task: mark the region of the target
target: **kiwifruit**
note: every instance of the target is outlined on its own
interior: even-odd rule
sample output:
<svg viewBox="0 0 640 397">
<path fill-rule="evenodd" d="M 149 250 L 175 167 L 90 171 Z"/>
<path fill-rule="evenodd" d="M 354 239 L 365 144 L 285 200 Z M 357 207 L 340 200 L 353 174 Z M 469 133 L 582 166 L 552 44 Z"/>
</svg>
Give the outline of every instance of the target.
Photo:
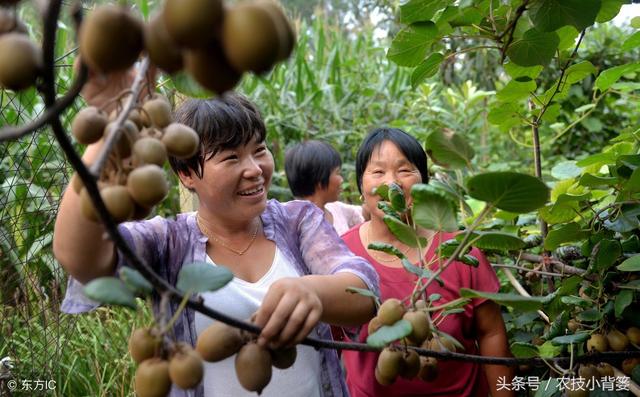
<svg viewBox="0 0 640 397">
<path fill-rule="evenodd" d="M 204 360 L 210 362 L 215 362 L 223 360 L 237 353 L 242 346 L 243 343 L 240 332 L 237 328 L 232 327 L 220 321 L 216 321 L 202 332 L 197 338 L 196 349 Z"/>
<path fill-rule="evenodd" d="M 27 26 L 18 18 L 16 13 L 4 8 L 0 8 L 0 34 L 4 34 L 6 33 L 13 32 L 27 34 L 28 32 Z"/>
<path fill-rule="evenodd" d="M 229 63 L 238 71 L 250 71 L 261 73 L 269 70 L 277 60 L 280 53 L 280 39 L 276 25 L 278 21 L 265 8 L 254 3 L 239 3 L 228 10 L 224 18 L 222 34 L 222 44 Z"/>
<path fill-rule="evenodd" d="M 597 364 L 596 368 L 600 377 L 616 376 L 615 375 L 614 370 L 610 364 L 602 362 L 602 363 Z"/>
<path fill-rule="evenodd" d="M 157 351 L 159 350 L 162 344 L 162 339 L 152 333 L 150 328 L 138 328 L 132 332 L 128 343 L 129 351 L 133 359 L 136 363 L 140 363 L 155 356 Z"/>
<path fill-rule="evenodd" d="M 406 379 L 412 379 L 416 377 L 420 371 L 420 356 L 413 350 L 408 350 L 402 355 L 403 363 L 399 375 Z"/>
<path fill-rule="evenodd" d="M 286 369 L 290 367 L 294 364 L 297 357 L 297 350 L 295 346 L 289 347 L 270 350 L 272 358 L 272 363 L 274 367 L 281 369 Z"/>
<path fill-rule="evenodd" d="M 186 125 L 178 123 L 172 123 L 165 128 L 162 139 L 162 143 L 166 146 L 167 150 L 171 156 L 181 159 L 190 158 L 198 152 L 199 146 L 199 136 L 193 129 Z"/>
<path fill-rule="evenodd" d="M 378 358 L 376 367 L 380 375 L 380 376 L 393 382 L 399 374 L 402 369 L 403 363 L 403 355 L 401 351 L 396 350 L 386 347 L 381 352 Z"/>
<path fill-rule="evenodd" d="M 582 365 L 581 365 L 578 371 L 579 376 L 585 379 L 586 380 L 588 380 L 601 377 L 599 372 L 595 366 L 591 364 L 584 364 Z"/>
<path fill-rule="evenodd" d="M 380 373 L 379 369 L 376 367 L 374 371 L 374 375 L 378 383 L 384 386 L 388 386 L 392 384 L 395 380 L 396 379 L 390 379 L 383 377 Z"/>
<path fill-rule="evenodd" d="M 626 335 L 627 337 L 630 342 L 636 345 L 640 345 L 640 328 L 634 326 L 627 328 Z"/>
<path fill-rule="evenodd" d="M 218 43 L 212 43 L 205 48 L 186 50 L 184 54 L 185 69 L 202 87 L 215 93 L 220 95 L 234 88 L 240 80 L 241 74 L 230 66 L 226 57 Z"/>
<path fill-rule="evenodd" d="M 415 308 L 418 310 L 422 310 L 427 309 L 427 304 L 425 300 L 423 299 L 419 299 L 415 301 Z"/>
<path fill-rule="evenodd" d="M 422 347 L 432 350 L 442 352 L 447 351 L 456 352 L 457 348 L 455 344 L 451 339 L 443 337 L 437 338 L 439 339 L 434 338 L 429 340 L 425 340 Z"/>
<path fill-rule="evenodd" d="M 418 378 L 423 381 L 428 382 L 432 381 L 436 379 L 438 374 L 437 359 L 433 357 L 428 357 L 420 356 L 420 370 L 418 374 Z"/>
<path fill-rule="evenodd" d="M 197 48 L 204 47 L 216 37 L 224 14 L 223 4 L 222 0 L 166 0 L 163 11 L 163 18 L 168 33 L 175 43 L 181 46 L 189 48 Z"/>
<path fill-rule="evenodd" d="M 576 331 L 580 329 L 580 325 L 576 320 L 572 319 L 570 319 L 567 324 L 567 327 L 570 331 L 575 333 Z"/>
<path fill-rule="evenodd" d="M 161 69 L 170 74 L 177 72 L 183 68 L 182 51 L 170 37 L 166 27 L 164 18 L 162 14 L 156 14 L 145 27 L 145 47 L 150 60 Z"/>
<path fill-rule="evenodd" d="M 142 114 L 142 118 L 146 124 L 147 123 L 159 128 L 163 128 L 167 126 L 172 122 L 171 107 L 166 99 L 158 96 L 146 101 L 142 107 L 144 111 Z"/>
<path fill-rule="evenodd" d="M 168 192 L 169 186 L 164 171 L 158 166 L 154 164 L 146 164 L 135 169 L 130 173 L 127 179 L 127 188 L 134 201 L 141 206 L 149 208 L 154 206 L 164 199 Z"/>
<path fill-rule="evenodd" d="M 116 151 L 120 158 L 125 158 L 130 156 L 133 143 L 137 139 L 139 132 L 137 126 L 130 120 L 125 120 L 122 126 L 122 130 L 114 150 Z M 104 139 L 107 140 L 110 135 L 115 131 L 116 122 L 109 122 L 105 128 L 104 133 Z"/>
<path fill-rule="evenodd" d="M 139 130 L 143 129 L 143 128 L 148 126 L 148 124 L 145 124 L 141 113 L 138 109 L 134 108 L 128 113 L 127 118 L 133 122 Z M 116 120 L 120 113 L 119 109 L 113 109 L 109 115 L 109 121 L 116 121 Z"/>
<path fill-rule="evenodd" d="M 592 351 L 605 352 L 608 350 L 608 343 L 606 338 L 603 335 L 595 333 L 597 334 L 592 334 L 588 341 L 586 345 L 588 351 Z"/>
<path fill-rule="evenodd" d="M 90 69 L 103 73 L 126 69 L 133 65 L 143 48 L 144 44 L 142 23 L 124 6 L 114 5 L 101 5 L 90 13 L 82 23 L 79 34 L 79 50 L 82 59 Z"/>
<path fill-rule="evenodd" d="M 166 397 L 171 388 L 171 381 L 169 375 L 169 363 L 165 360 L 158 358 L 151 358 L 140 363 L 135 374 L 135 392 L 138 397 Z"/>
<path fill-rule="evenodd" d="M 0 36 L 0 86 L 16 91 L 22 90 L 34 85 L 42 67 L 42 54 L 41 49 L 24 34 L 14 32 L 4 34 Z"/>
<path fill-rule="evenodd" d="M 623 361 L 621 367 L 622 370 L 626 375 L 631 376 L 633 369 L 638 365 L 640 365 L 640 358 L 636 357 L 632 357 L 634 358 L 628 358 Z"/>
<path fill-rule="evenodd" d="M 280 48 L 277 56 L 276 61 L 286 60 L 290 55 L 294 48 L 296 39 L 294 30 L 284 12 L 281 6 L 270 0 L 262 0 L 255 3 L 260 6 L 261 6 L 271 13 L 272 18 L 275 22 L 276 29 L 278 33 Z"/>
<path fill-rule="evenodd" d="M 81 144 L 87 145 L 97 142 L 103 136 L 105 128 L 108 123 L 108 118 L 105 112 L 93 106 L 89 106 L 84 108 L 78 112 L 73 120 L 71 127 L 72 132 L 77 141 Z"/>
<path fill-rule="evenodd" d="M 78 194 L 84 189 L 84 185 L 81 179 L 77 173 L 76 171 L 72 176 L 69 183 L 74 192 Z"/>
<path fill-rule="evenodd" d="M 127 188 L 120 185 L 106 186 L 100 190 L 100 194 L 107 209 L 116 222 L 124 222 L 132 217 L 134 209 L 134 204 Z M 99 220 L 96 210 L 85 188 L 80 192 L 81 204 L 81 210 L 87 219 L 95 221 Z"/>
<path fill-rule="evenodd" d="M 272 374 L 272 361 L 271 356 L 268 350 L 260 346 L 254 342 L 250 342 L 242 347 L 236 356 L 235 361 L 235 368 L 237 377 L 239 382 L 246 390 L 260 394 L 263 389 L 269 384 Z"/>
<path fill-rule="evenodd" d="M 372 334 L 383 326 L 383 325 L 380 321 L 380 319 L 376 316 L 369 321 L 367 330 L 368 332 L 368 336 Z"/>
<path fill-rule="evenodd" d="M 383 302 L 378 311 L 377 317 L 383 325 L 392 325 L 401 320 L 405 312 L 405 308 L 400 300 L 395 298 L 390 298 Z"/>
<path fill-rule="evenodd" d="M 141 220 L 147 218 L 151 213 L 152 212 L 152 208 L 146 208 L 134 203 L 134 212 L 131 218 L 133 220 Z"/>
<path fill-rule="evenodd" d="M 539 336 L 534 336 L 532 339 L 531 343 L 534 345 L 539 346 L 543 345 L 545 343 L 544 339 L 543 339 Z"/>
<path fill-rule="evenodd" d="M 609 346 L 611 350 L 616 351 L 622 351 L 626 350 L 629 344 L 629 341 L 626 335 L 616 329 L 613 329 L 606 335 Z"/>
<path fill-rule="evenodd" d="M 204 372 L 204 368 L 202 359 L 198 353 L 185 343 L 178 343 L 176 350 L 169 362 L 169 373 L 171 381 L 183 389 L 190 389 L 195 387 L 199 384 L 203 377 Z"/>
<path fill-rule="evenodd" d="M 411 312 L 404 313 L 403 319 L 409 322 L 412 327 L 412 331 L 408 338 L 412 340 L 416 345 L 420 345 L 425 339 L 430 338 L 432 334 L 427 317 L 426 312 L 416 311 Z"/>
<path fill-rule="evenodd" d="M 147 137 L 143 137 L 136 141 L 133 148 L 133 152 L 138 159 L 143 163 L 150 164 L 155 164 L 161 167 L 167 159 L 167 151 L 164 144 L 158 139 Z"/>
</svg>

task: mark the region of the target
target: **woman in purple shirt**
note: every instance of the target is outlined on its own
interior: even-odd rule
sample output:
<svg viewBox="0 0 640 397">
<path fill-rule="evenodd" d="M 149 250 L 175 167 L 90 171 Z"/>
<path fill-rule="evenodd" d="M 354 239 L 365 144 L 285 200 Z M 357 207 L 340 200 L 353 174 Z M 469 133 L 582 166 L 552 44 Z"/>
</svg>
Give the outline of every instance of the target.
<svg viewBox="0 0 640 397">
<path fill-rule="evenodd" d="M 122 223 L 118 228 L 128 244 L 167 281 L 174 285 L 181 266 L 196 261 L 205 261 L 214 266 L 224 264 L 234 273 L 234 280 L 219 291 L 202 296 L 207 305 L 241 319 L 256 313 L 255 323 L 263 329 L 257 343 L 274 347 L 294 345 L 308 335 L 330 339 L 329 324 L 352 326 L 367 322 L 374 315 L 374 302 L 369 298 L 347 293 L 347 287 L 367 288 L 378 294 L 378 277 L 369 263 L 351 253 L 324 218 L 322 212 L 311 203 L 298 201 L 283 204 L 266 198 L 275 164 L 265 142 L 266 130 L 260 114 L 252 103 L 238 95 L 230 94 L 213 100 L 188 100 L 177 110 L 176 121 L 189 125 L 199 134 L 201 147 L 198 154 L 187 160 L 170 159 L 171 165 L 183 184 L 198 196 L 200 205 L 197 213 L 181 213 L 174 220 L 157 217 L 147 221 Z M 61 203 L 54 234 L 54 254 L 71 277 L 63 306 L 64 312 L 75 313 L 90 310 L 98 305 L 81 294 L 82 284 L 94 278 L 111 275 L 126 262 L 110 240 L 103 240 L 104 226 L 86 220 L 80 213 L 79 197 L 73 189 L 67 189 Z M 298 345 L 299 358 L 291 369 L 274 374 L 271 384 L 264 390 L 265 395 L 301 395 L 336 396 L 347 395 L 337 355 L 332 349 L 315 350 Z M 229 363 L 206 363 L 204 380 L 195 391 L 184 391 L 174 386 L 171 396 L 236 396 L 238 392 L 236 377 L 228 377 Z M 187 308 L 174 325 L 175 338 L 194 344 L 199 333 L 210 324 L 211 320 Z M 99 143 L 89 147 L 84 156 L 85 163 L 91 163 L 99 150 Z M 178 304 L 171 302 L 173 312 Z"/>
</svg>

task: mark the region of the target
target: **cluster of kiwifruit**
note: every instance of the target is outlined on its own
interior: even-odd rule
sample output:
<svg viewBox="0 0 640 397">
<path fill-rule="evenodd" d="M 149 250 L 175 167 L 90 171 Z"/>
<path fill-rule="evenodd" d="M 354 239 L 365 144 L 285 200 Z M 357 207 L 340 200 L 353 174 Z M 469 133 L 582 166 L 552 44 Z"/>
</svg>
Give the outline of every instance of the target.
<svg viewBox="0 0 640 397">
<path fill-rule="evenodd" d="M 200 354 L 185 343 L 174 343 L 167 350 L 164 345 L 162 336 L 156 328 L 141 328 L 133 331 L 129 340 L 129 351 L 133 359 L 138 365 L 135 375 L 135 390 L 138 397 L 165 397 L 170 391 L 172 383 L 183 389 L 193 389 L 201 382 L 204 372 L 203 362 Z"/>
<path fill-rule="evenodd" d="M 296 346 L 277 349 L 268 349 L 257 344 L 254 335 L 241 331 L 217 320 L 202 332 L 198 337 L 196 345 L 196 350 L 206 362 L 217 362 L 235 355 L 235 365 L 236 375 L 240 384 L 248 391 L 260 393 L 270 382 L 272 375 L 272 366 L 281 369 L 286 369 L 294 365 L 297 355 Z"/>
<path fill-rule="evenodd" d="M 29 38 L 27 27 L 22 21 L 18 19 L 15 6 L 19 1 L 10 1 L 4 0 L 0 2 L 0 87 L 17 91 L 25 89 L 34 85 L 41 71 L 42 65 L 42 50 Z"/>
<path fill-rule="evenodd" d="M 90 13 L 81 26 L 79 45 L 81 57 L 92 70 L 105 73 L 129 68 L 145 49 L 151 61 L 167 73 L 172 74 L 184 69 L 205 88 L 217 93 L 222 93 L 233 88 L 239 81 L 243 72 L 263 73 L 271 69 L 276 62 L 286 59 L 294 48 L 295 38 L 293 30 L 285 14 L 279 5 L 269 0 L 244 1 L 225 8 L 222 0 L 166 0 L 163 9 L 145 25 L 124 6 L 110 5 L 100 6 Z"/>
<path fill-rule="evenodd" d="M 413 308 L 408 310 L 399 299 L 391 298 L 383 302 L 379 308 L 376 316 L 369 322 L 368 329 L 370 335 L 383 326 L 390 326 L 403 319 L 409 322 L 412 327 L 412 331 L 403 341 L 406 345 L 417 346 L 425 349 L 439 351 L 457 351 L 454 343 L 448 339 L 434 336 L 425 310 L 427 306 L 424 300 L 417 300 Z M 392 345 L 385 348 L 379 355 L 375 371 L 376 380 L 383 385 L 393 384 L 398 376 L 407 379 L 419 379 L 426 382 L 436 380 L 438 372 L 436 358 L 420 356 L 413 350 Z"/>
<path fill-rule="evenodd" d="M 599 333 L 593 333 L 587 341 L 586 346 L 587 351 L 593 352 L 622 351 L 626 351 L 633 348 L 640 349 L 640 328 L 632 326 L 627 328 L 626 332 L 624 333 L 614 328 L 609 331 L 606 335 Z M 640 358 L 635 357 L 626 359 L 621 363 L 621 369 L 625 374 L 630 376 L 634 367 L 640 364 Z"/>
<path fill-rule="evenodd" d="M 131 111 L 121 127 L 122 131 L 113 151 L 109 155 L 109 160 L 101 175 L 98 183 L 101 195 L 107 209 L 117 222 L 121 222 L 132 219 L 144 219 L 154 206 L 164 199 L 169 187 L 162 167 L 169 155 L 179 158 L 189 158 L 197 152 L 199 145 L 199 138 L 196 132 L 188 126 L 173 122 L 170 105 L 166 97 L 156 94 L 145 101 L 142 106 Z M 110 115 L 97 107 L 86 107 L 77 114 L 72 123 L 72 133 L 80 144 L 91 144 L 106 138 L 116 131 L 118 111 L 114 110 Z M 73 188 L 80 196 L 82 214 L 89 219 L 98 222 L 98 216 L 92 201 L 78 176 L 74 174 L 71 184 Z"/>
</svg>

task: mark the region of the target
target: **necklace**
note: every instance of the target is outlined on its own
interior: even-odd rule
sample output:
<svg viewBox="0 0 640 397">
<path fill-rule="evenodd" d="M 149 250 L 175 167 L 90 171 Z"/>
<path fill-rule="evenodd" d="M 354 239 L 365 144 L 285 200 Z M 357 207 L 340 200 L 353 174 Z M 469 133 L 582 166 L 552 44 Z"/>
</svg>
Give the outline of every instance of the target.
<svg viewBox="0 0 640 397">
<path fill-rule="evenodd" d="M 238 250 L 232 247 L 226 242 L 216 237 L 203 222 L 199 214 L 197 216 L 197 223 L 202 232 L 209 238 L 215 241 L 221 245 L 225 248 L 239 256 L 241 256 L 249 250 L 253 243 L 256 239 L 259 227 L 259 222 L 256 226 L 254 231 L 253 231 L 251 239 L 248 245 L 242 250 Z"/>
<path fill-rule="evenodd" d="M 365 247 L 370 255 L 375 259 L 381 262 L 393 262 L 400 259 L 397 257 L 392 255 L 392 259 L 384 259 L 379 257 L 375 252 L 377 250 L 372 250 L 367 247 Z M 367 226 L 367 238 L 368 242 L 367 245 L 368 245 L 372 242 L 371 233 L 371 221 Z M 401 251 L 404 256 L 406 256 L 407 252 L 412 248 L 409 246 L 403 251 Z"/>
</svg>

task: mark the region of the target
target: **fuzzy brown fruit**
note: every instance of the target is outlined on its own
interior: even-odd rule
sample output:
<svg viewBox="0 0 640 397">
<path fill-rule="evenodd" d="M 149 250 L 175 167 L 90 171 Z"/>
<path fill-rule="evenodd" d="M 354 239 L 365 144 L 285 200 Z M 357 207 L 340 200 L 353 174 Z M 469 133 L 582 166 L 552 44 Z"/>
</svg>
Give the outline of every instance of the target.
<svg viewBox="0 0 640 397">
<path fill-rule="evenodd" d="M 235 368 L 237 377 L 239 382 L 246 390 L 260 394 L 263 389 L 269 384 L 272 374 L 272 362 L 270 352 L 255 343 L 251 342 L 242 347 L 235 358 Z"/>
<path fill-rule="evenodd" d="M 16 91 L 22 90 L 34 85 L 42 67 L 42 54 L 41 49 L 24 34 L 14 32 L 0 35 L 0 86 Z"/>
<path fill-rule="evenodd" d="M 606 363 L 599 363 L 596 367 L 597 370 L 600 377 L 615 376 L 614 370 L 613 369 L 610 364 Z"/>
<path fill-rule="evenodd" d="M 155 97 L 145 102 L 142 107 L 143 108 L 142 117 L 143 121 L 158 128 L 163 128 L 167 126 L 172 122 L 171 107 L 166 99 L 162 97 Z"/>
<path fill-rule="evenodd" d="M 405 309 L 402 303 L 399 299 L 394 298 L 390 298 L 383 302 L 378 311 L 377 317 L 383 325 L 393 325 L 402 318 L 405 313 Z"/>
<path fill-rule="evenodd" d="M 202 359 L 198 353 L 189 346 L 183 343 L 180 343 L 175 354 L 171 358 L 169 362 L 169 373 L 171 381 L 183 389 L 190 389 L 196 387 L 201 381 L 204 374 L 204 367 Z"/>
<path fill-rule="evenodd" d="M 162 142 L 166 147 L 171 156 L 181 159 L 186 159 L 192 157 L 198 152 L 200 140 L 198 134 L 191 128 L 183 124 L 177 123 L 172 123 L 165 128 Z"/>
<path fill-rule="evenodd" d="M 381 377 L 392 382 L 393 383 L 402 370 L 403 364 L 403 355 L 401 351 L 393 350 L 387 347 L 383 349 L 378 358 L 376 368 L 380 376 Z"/>
<path fill-rule="evenodd" d="M 175 73 L 182 69 L 183 65 L 182 51 L 171 38 L 167 30 L 164 19 L 163 14 L 159 14 L 153 17 L 145 29 L 145 47 L 151 62 L 169 74 Z"/>
<path fill-rule="evenodd" d="M 165 360 L 158 358 L 152 358 L 142 362 L 138 367 L 135 374 L 135 390 L 138 397 L 166 397 L 171 388 L 171 381 L 169 375 L 169 363 Z"/>
<path fill-rule="evenodd" d="M 403 378 L 408 379 L 412 379 L 416 377 L 420 371 L 421 366 L 420 361 L 420 357 L 415 351 L 411 350 L 407 350 L 403 355 L 403 361 L 401 369 L 399 375 Z"/>
<path fill-rule="evenodd" d="M 218 43 L 213 43 L 201 49 L 197 49 L 185 50 L 184 55 L 185 69 L 201 86 L 217 94 L 222 94 L 234 88 L 240 80 L 241 74 L 230 65 L 226 57 Z"/>
<path fill-rule="evenodd" d="M 580 329 L 580 325 L 576 320 L 572 319 L 571 318 L 568 322 L 567 327 L 570 331 L 575 333 L 577 331 Z"/>
<path fill-rule="evenodd" d="M 388 386 L 392 384 L 396 380 L 394 379 L 388 379 L 380 375 L 379 369 L 376 366 L 374 373 L 375 378 L 378 383 L 384 386 Z"/>
<path fill-rule="evenodd" d="M 621 368 L 624 373 L 629 376 L 631 376 L 633 370 L 636 366 L 640 365 L 640 358 L 634 357 L 633 358 L 629 358 L 624 360 L 622 363 Z"/>
<path fill-rule="evenodd" d="M 26 34 L 29 32 L 25 24 L 18 18 L 16 14 L 8 9 L 0 8 L 0 34 L 3 34 L 11 32 Z"/>
<path fill-rule="evenodd" d="M 129 68 L 137 59 L 144 46 L 143 31 L 142 23 L 124 6 L 110 5 L 103 5 L 98 7 L 86 17 L 81 26 L 79 34 L 79 49 L 82 60 L 86 63 L 89 68 L 97 72 L 106 73 Z"/>
<path fill-rule="evenodd" d="M 141 206 L 148 208 L 153 207 L 164 199 L 168 192 L 169 188 L 164 171 L 158 166 L 154 164 L 147 164 L 133 170 L 129 175 L 127 179 L 127 188 L 134 201 Z"/>
<path fill-rule="evenodd" d="M 224 15 L 223 4 L 222 0 L 166 0 L 162 15 L 169 35 L 176 44 L 188 48 L 200 48 L 205 46 L 215 38 Z"/>
<path fill-rule="evenodd" d="M 622 351 L 626 350 L 629 344 L 629 341 L 626 335 L 619 331 L 614 329 L 608 333 L 606 337 L 610 348 L 614 351 Z"/>
<path fill-rule="evenodd" d="M 383 326 L 383 325 L 380 321 L 380 319 L 376 316 L 372 318 L 368 324 L 368 335 L 372 334 Z"/>
<path fill-rule="evenodd" d="M 640 345 L 640 328 L 632 326 L 633 327 L 628 328 L 626 332 L 627 337 L 630 342 L 636 345 Z"/>
<path fill-rule="evenodd" d="M 260 73 L 270 70 L 280 55 L 280 37 L 276 26 L 279 22 L 263 7 L 254 3 L 239 3 L 228 10 L 223 22 L 222 41 L 224 51 L 231 65 L 238 71 L 252 71 L 256 73 Z"/>
<path fill-rule="evenodd" d="M 196 350 L 206 362 L 215 362 L 223 360 L 233 355 L 239 351 L 243 343 L 241 335 L 239 330 L 224 323 L 217 321 L 205 329 L 198 337 L 196 344 Z"/>
<path fill-rule="evenodd" d="M 272 362 L 273 366 L 279 369 L 286 369 L 291 367 L 295 363 L 297 356 L 297 350 L 295 346 L 291 347 L 271 350 Z"/>
<path fill-rule="evenodd" d="M 71 126 L 71 130 L 74 136 L 79 143 L 86 145 L 94 143 L 101 139 L 104 133 L 105 128 L 108 123 L 108 118 L 106 113 L 95 107 L 91 106 L 84 108 L 76 114 Z"/>
<path fill-rule="evenodd" d="M 131 335 L 128 343 L 129 351 L 133 359 L 136 363 L 140 363 L 155 356 L 157 351 L 159 351 L 162 344 L 162 339 L 159 337 L 154 335 L 149 328 L 140 328 L 134 330 Z"/>
<path fill-rule="evenodd" d="M 587 350 L 590 351 L 606 352 L 609 346 L 607 340 L 604 335 L 598 334 L 593 334 L 587 342 Z"/>
<path fill-rule="evenodd" d="M 270 0 L 262 0 L 255 3 L 270 12 L 275 24 L 278 33 L 280 46 L 276 61 L 281 61 L 285 60 L 289 57 L 295 46 L 296 38 L 295 33 L 281 6 Z"/>
<path fill-rule="evenodd" d="M 160 166 L 164 164 L 167 159 L 167 151 L 164 144 L 159 140 L 154 138 L 144 137 L 136 141 L 133 148 L 133 152 L 140 161 L 145 164 L 154 164 Z"/>
<path fill-rule="evenodd" d="M 426 314 L 426 313 L 419 311 L 412 312 L 408 312 L 404 314 L 403 319 L 408 321 L 412 327 L 412 332 L 408 337 L 415 345 L 419 345 L 426 339 L 431 337 L 432 334 Z"/>
<path fill-rule="evenodd" d="M 107 209 L 116 222 L 124 222 L 132 217 L 134 209 L 134 204 L 126 187 L 120 185 L 104 186 L 100 191 L 101 196 Z M 81 206 L 81 211 L 86 218 L 95 222 L 99 222 L 99 217 L 87 190 L 83 189 L 80 194 Z"/>
<path fill-rule="evenodd" d="M 135 123 L 130 120 L 125 120 L 123 125 L 117 142 L 115 146 L 115 150 L 120 158 L 126 158 L 131 155 L 132 145 L 136 141 L 139 134 L 139 131 Z M 105 128 L 104 133 L 104 139 L 106 140 L 110 135 L 116 131 L 116 122 L 109 122 Z"/>
<path fill-rule="evenodd" d="M 437 359 L 433 357 L 420 357 L 420 370 L 418 374 L 418 378 L 423 381 L 428 382 L 432 381 L 436 379 L 438 374 Z"/>
<path fill-rule="evenodd" d="M 585 364 L 587 365 L 581 365 L 578 371 L 579 376 L 587 380 L 595 379 L 600 377 L 600 374 L 596 366 L 589 364 Z"/>
</svg>

